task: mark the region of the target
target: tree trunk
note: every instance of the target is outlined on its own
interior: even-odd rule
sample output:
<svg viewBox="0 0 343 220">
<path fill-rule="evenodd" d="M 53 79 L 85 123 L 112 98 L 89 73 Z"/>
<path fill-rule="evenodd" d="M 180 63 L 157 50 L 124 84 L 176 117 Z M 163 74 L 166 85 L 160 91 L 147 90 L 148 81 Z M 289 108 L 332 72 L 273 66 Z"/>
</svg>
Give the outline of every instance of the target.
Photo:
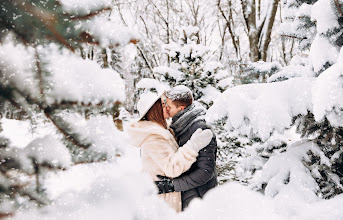
<svg viewBox="0 0 343 220">
<path fill-rule="evenodd" d="M 279 0 L 273 0 L 270 4 L 268 9 L 266 21 L 264 24 L 261 35 L 262 35 L 260 45 L 261 57 L 263 61 L 266 61 L 267 57 L 267 53 L 268 49 L 271 39 L 271 33 L 275 19 L 276 13 L 278 6 Z"/>
<path fill-rule="evenodd" d="M 245 22 L 248 33 L 250 51 L 249 56 L 250 54 L 250 60 L 253 62 L 259 61 L 260 57 L 258 45 L 259 37 L 259 31 L 257 30 L 256 23 L 256 4 L 255 0 L 248 1 L 244 0 L 241 0 L 243 17 Z"/>
<path fill-rule="evenodd" d="M 258 45 L 259 41 L 259 36 L 258 32 L 255 27 L 252 31 L 250 28 L 249 33 L 249 39 L 250 53 L 249 53 L 251 61 L 254 62 L 256 62 L 260 60 L 261 56 Z"/>
<path fill-rule="evenodd" d="M 271 0 L 268 6 L 266 16 L 262 18 L 257 22 L 258 17 L 260 17 L 260 6 L 261 2 L 259 0 L 257 5 L 255 0 L 241 0 L 243 16 L 248 33 L 250 50 L 250 58 L 252 62 L 257 62 L 255 61 L 261 60 L 266 61 L 267 57 L 267 53 L 270 41 L 271 41 L 271 33 L 275 18 L 279 0 Z"/>
</svg>

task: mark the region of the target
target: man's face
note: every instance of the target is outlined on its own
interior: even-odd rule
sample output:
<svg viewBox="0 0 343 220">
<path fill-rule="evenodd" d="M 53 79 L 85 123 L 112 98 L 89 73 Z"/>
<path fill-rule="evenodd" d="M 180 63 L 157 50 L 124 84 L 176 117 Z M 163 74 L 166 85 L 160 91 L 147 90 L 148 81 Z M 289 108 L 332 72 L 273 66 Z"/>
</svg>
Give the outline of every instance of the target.
<svg viewBox="0 0 343 220">
<path fill-rule="evenodd" d="M 167 98 L 166 99 L 165 104 L 165 108 L 169 116 L 170 117 L 174 117 L 179 111 L 184 110 L 185 106 L 178 106 L 174 103 L 173 103 L 171 99 Z"/>
<path fill-rule="evenodd" d="M 166 104 L 166 99 L 162 99 L 163 116 L 165 120 L 166 119 L 170 118 L 170 116 L 167 110 L 166 106 L 165 102 Z"/>
</svg>

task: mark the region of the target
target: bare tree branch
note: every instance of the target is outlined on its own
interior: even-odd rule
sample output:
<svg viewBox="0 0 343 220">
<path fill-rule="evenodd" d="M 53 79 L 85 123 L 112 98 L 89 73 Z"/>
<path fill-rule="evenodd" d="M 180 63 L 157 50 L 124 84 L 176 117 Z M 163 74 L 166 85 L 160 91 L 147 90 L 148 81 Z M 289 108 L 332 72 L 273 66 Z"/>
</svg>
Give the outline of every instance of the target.
<svg viewBox="0 0 343 220">
<path fill-rule="evenodd" d="M 238 38 L 233 31 L 232 27 L 231 22 L 233 19 L 232 15 L 232 11 L 230 11 L 229 15 L 229 19 L 225 14 L 221 6 L 221 0 L 218 0 L 217 5 L 218 8 L 221 13 L 222 16 L 226 22 L 226 27 L 227 27 L 229 32 L 231 36 L 232 43 L 235 49 L 237 59 L 240 55 L 238 54 L 240 54 L 239 49 L 239 45 Z M 229 0 L 229 10 L 231 10 L 231 0 Z M 225 29 L 224 30 L 225 32 Z"/>
</svg>

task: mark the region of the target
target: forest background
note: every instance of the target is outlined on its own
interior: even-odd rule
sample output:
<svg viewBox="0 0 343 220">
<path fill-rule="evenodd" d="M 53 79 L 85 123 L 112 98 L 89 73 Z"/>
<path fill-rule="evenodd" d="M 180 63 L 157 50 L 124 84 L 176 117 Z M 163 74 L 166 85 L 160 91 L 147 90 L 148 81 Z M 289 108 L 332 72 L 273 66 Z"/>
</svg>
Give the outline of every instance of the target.
<svg viewBox="0 0 343 220">
<path fill-rule="evenodd" d="M 286 195 L 296 195 L 307 203 L 338 197 L 343 191 L 343 149 L 343 51 L 343 2 L 339 0 L 259 0 L 223 1 L 185 0 L 181 1 L 155 0 L 127 1 L 111 0 L 91 1 L 53 0 L 45 1 L 5 0 L 0 3 L 0 97 L 1 103 L 0 138 L 0 217 L 13 216 L 16 212 L 50 206 L 58 196 L 49 191 L 53 175 L 71 170 L 78 166 L 107 163 L 114 164 L 128 153 L 125 126 L 137 117 L 136 104 L 141 94 L 149 92 L 157 93 L 177 85 L 186 85 L 192 90 L 197 103 L 209 110 L 205 118 L 213 126 L 219 145 L 217 166 L 220 183 L 236 182 L 271 198 L 281 198 Z"/>
</svg>

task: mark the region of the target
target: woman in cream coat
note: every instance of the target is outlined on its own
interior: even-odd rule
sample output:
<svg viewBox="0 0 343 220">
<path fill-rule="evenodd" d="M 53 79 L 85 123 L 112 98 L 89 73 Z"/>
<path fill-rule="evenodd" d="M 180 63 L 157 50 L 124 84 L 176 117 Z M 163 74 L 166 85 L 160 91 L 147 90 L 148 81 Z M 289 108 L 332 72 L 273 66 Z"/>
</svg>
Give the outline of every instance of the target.
<svg viewBox="0 0 343 220">
<path fill-rule="evenodd" d="M 142 94 L 137 106 L 141 116 L 140 120 L 130 125 L 128 129 L 129 134 L 134 145 L 141 148 L 141 155 L 143 171 L 148 173 L 152 178 L 155 181 L 159 180 L 156 175 L 166 176 L 170 178 L 176 178 L 184 172 L 188 170 L 195 161 L 199 150 L 200 150 L 209 144 L 213 136 L 212 132 L 209 130 L 198 130 L 193 134 L 191 138 L 183 147 L 179 148 L 171 130 L 168 130 L 167 123 L 163 116 L 163 111 L 161 97 L 151 93 L 145 93 L 147 94 Z M 181 211 L 181 192 L 171 192 L 169 193 L 161 194 L 157 195 L 162 198 L 173 208 L 178 212 Z"/>
</svg>

